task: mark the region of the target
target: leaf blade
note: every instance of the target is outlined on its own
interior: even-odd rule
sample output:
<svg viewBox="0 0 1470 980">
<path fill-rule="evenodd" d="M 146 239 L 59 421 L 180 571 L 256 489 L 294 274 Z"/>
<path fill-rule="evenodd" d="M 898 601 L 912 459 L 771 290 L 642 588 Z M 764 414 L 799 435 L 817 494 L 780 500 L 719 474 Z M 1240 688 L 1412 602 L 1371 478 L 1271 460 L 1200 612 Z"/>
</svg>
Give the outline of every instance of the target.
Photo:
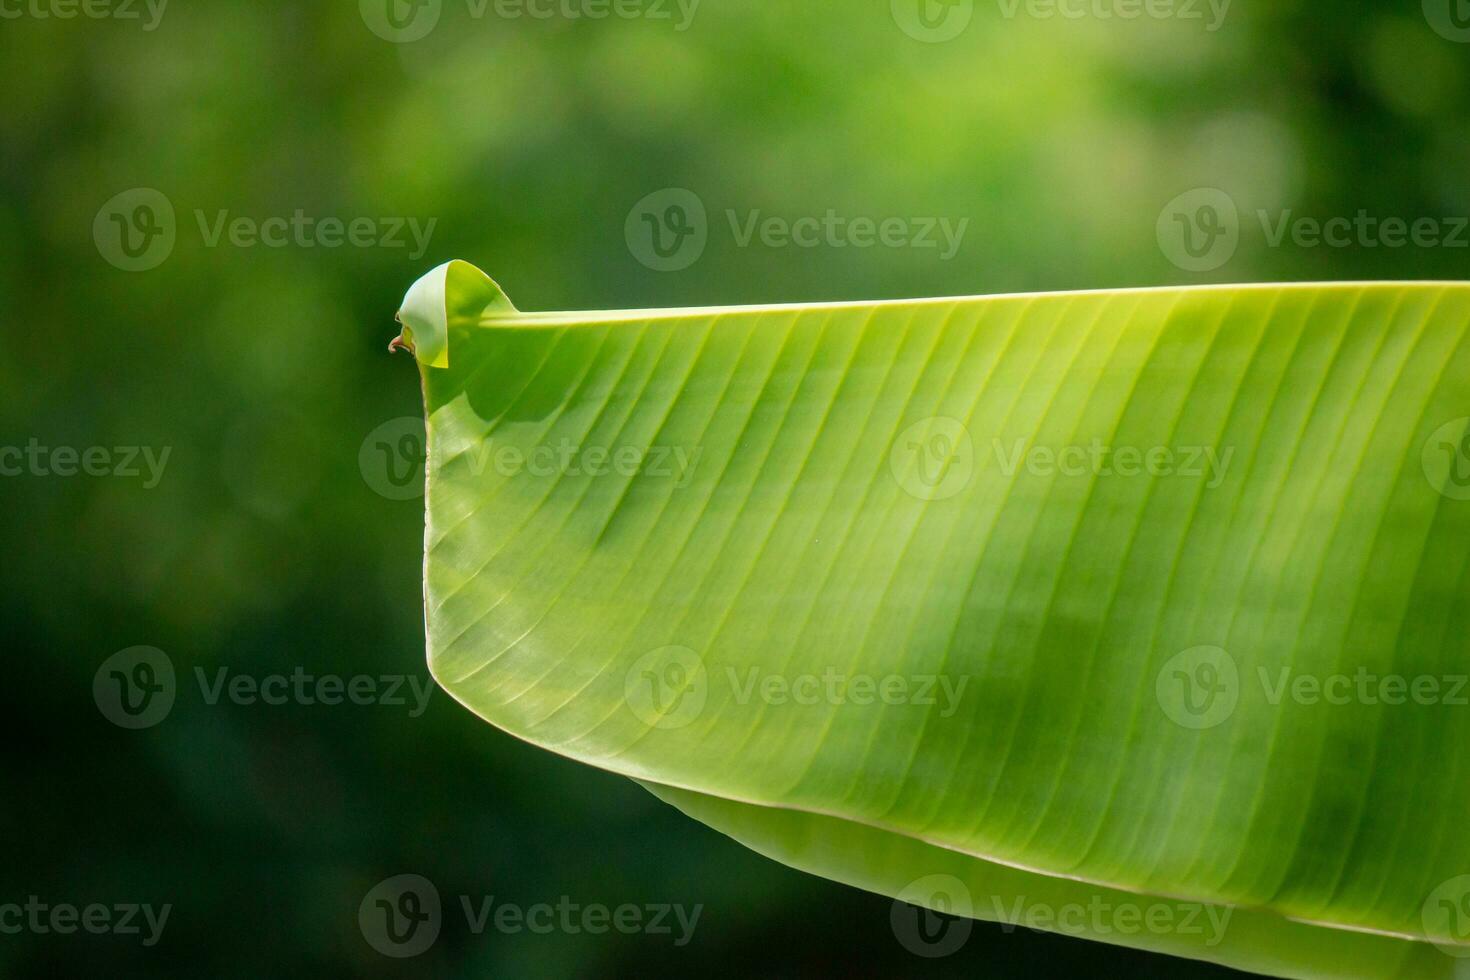
<svg viewBox="0 0 1470 980">
<path fill-rule="evenodd" d="M 1152 290 L 828 306 L 522 315 L 506 304 L 445 323 L 452 368 L 423 368 L 431 440 L 425 570 L 431 669 L 449 691 L 483 717 L 523 738 L 611 770 L 728 799 L 828 814 L 979 855 L 1140 892 L 1227 903 L 1356 928 L 1461 942 L 1425 905 L 1437 885 L 1470 867 L 1445 815 L 1470 802 L 1457 773 L 1468 726 L 1448 705 L 1323 704 L 1321 685 L 1356 672 L 1443 679 L 1464 671 L 1467 511 L 1453 484 L 1469 360 L 1470 288 L 1439 283 Z M 1229 714 L 1212 718 L 1204 685 L 1229 677 Z M 1413 767 L 1357 764 L 1407 753 Z M 1312 703 L 1290 686 L 1303 677 L 1319 685 Z M 876 693 L 896 677 L 908 700 Z"/>
</svg>

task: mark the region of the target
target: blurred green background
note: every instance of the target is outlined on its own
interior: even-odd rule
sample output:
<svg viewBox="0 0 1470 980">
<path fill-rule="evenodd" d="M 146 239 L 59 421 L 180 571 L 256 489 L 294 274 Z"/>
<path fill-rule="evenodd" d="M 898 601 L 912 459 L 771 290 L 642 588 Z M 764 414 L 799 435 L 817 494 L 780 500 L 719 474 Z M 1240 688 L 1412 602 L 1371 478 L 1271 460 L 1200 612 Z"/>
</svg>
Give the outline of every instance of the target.
<svg viewBox="0 0 1470 980">
<path fill-rule="evenodd" d="M 514 742 L 436 691 L 426 706 L 208 703 L 194 673 L 426 676 L 420 598 L 421 499 L 393 499 L 359 453 L 375 428 L 421 412 L 413 361 L 385 353 L 398 300 L 417 275 L 452 257 L 480 264 L 527 310 L 879 298 L 1225 281 L 1464 277 L 1470 196 L 1470 46 L 1452 0 L 1401 3 L 1177 0 L 1171 15 L 1114 16 L 1128 0 L 1071 0 L 1070 17 L 1024 0 L 807 2 L 619 0 L 634 16 L 593 17 L 599 0 L 538 0 L 539 18 L 509 0 L 374 0 L 289 4 L 120 0 L 0 0 L 0 312 L 0 447 L 107 448 L 169 450 L 162 477 L 75 474 L 32 460 L 1 475 L 0 592 L 9 668 L 2 693 L 14 738 L 5 759 L 0 902 L 172 904 L 163 936 L 0 934 L 0 976 L 740 976 L 1228 976 L 1228 971 L 981 923 L 956 953 L 915 957 L 891 925 L 892 902 L 784 869 L 681 817 L 631 783 Z M 427 876 L 446 900 L 703 905 L 693 940 L 681 948 L 665 935 L 472 933 L 450 907 L 434 947 L 412 960 L 380 956 L 359 931 L 358 904 L 377 881 L 403 872 Z M 956 254 L 920 247 L 742 244 L 731 222 L 826 216 L 968 221 Z M 132 731 L 112 723 L 93 690 L 103 660 L 137 644 L 162 649 L 178 673 L 174 705 L 159 723 Z M 690 190 L 706 211 L 704 251 L 675 272 L 651 269 L 634 205 L 669 187 Z M 1340 247 L 1267 232 L 1298 219 L 1354 216 L 1432 222 L 1440 240 L 1393 246 L 1357 230 Z M 301 212 L 317 231 L 282 245 L 249 240 L 248 229 Z M 423 252 L 386 234 L 399 219 L 433 231 Z M 330 219 L 373 231 L 333 247 Z M 221 212 L 247 230 L 213 237 Z"/>
</svg>

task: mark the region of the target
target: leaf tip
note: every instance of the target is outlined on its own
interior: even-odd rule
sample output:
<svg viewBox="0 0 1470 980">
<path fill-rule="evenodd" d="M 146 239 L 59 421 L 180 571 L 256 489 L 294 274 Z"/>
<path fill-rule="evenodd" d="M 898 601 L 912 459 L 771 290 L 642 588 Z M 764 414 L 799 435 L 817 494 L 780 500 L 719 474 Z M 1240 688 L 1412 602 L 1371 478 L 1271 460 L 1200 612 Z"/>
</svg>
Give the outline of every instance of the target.
<svg viewBox="0 0 1470 980">
<path fill-rule="evenodd" d="M 502 289 L 485 273 L 470 263 L 460 260 L 453 260 L 436 267 L 418 279 L 406 293 L 397 317 L 402 327 L 401 333 L 389 345 L 390 351 L 407 350 L 424 366 L 446 369 L 449 365 L 449 340 L 451 328 L 478 325 L 480 318 L 489 311 L 514 312 L 514 308 Z"/>
</svg>

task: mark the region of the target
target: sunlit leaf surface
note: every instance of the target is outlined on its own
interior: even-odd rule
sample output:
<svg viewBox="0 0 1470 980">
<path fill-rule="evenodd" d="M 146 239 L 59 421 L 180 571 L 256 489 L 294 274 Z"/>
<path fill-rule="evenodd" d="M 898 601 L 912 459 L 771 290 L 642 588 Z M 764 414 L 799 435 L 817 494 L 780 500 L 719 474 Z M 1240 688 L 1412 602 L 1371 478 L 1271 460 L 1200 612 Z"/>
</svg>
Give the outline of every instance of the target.
<svg viewBox="0 0 1470 980">
<path fill-rule="evenodd" d="M 496 726 L 550 750 L 648 782 L 658 795 L 760 851 L 795 866 L 931 907 L 1294 976 L 1451 977 L 1470 960 L 1470 689 L 1470 464 L 1470 286 L 1431 283 L 1207 287 L 812 306 L 521 314 L 478 269 L 452 262 L 415 284 L 400 315 L 421 359 L 430 438 L 425 580 L 430 669 L 451 694 Z M 1119 926 L 1130 902 L 1147 925 Z"/>
</svg>

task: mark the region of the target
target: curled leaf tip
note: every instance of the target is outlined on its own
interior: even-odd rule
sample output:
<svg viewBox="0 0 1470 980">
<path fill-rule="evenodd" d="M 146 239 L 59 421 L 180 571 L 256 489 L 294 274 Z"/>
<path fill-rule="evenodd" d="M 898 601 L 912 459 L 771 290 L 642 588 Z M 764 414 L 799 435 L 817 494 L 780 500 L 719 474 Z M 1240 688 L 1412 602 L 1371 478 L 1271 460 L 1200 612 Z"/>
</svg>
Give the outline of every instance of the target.
<svg viewBox="0 0 1470 980">
<path fill-rule="evenodd" d="M 456 260 L 441 265 L 428 272 L 412 285 L 405 296 L 398 317 L 404 329 L 390 349 L 402 348 L 411 351 L 421 364 L 435 368 L 448 368 L 450 337 L 453 331 L 478 326 L 482 317 L 489 312 L 507 313 L 516 311 L 503 291 L 490 277 L 470 263 Z"/>
</svg>

